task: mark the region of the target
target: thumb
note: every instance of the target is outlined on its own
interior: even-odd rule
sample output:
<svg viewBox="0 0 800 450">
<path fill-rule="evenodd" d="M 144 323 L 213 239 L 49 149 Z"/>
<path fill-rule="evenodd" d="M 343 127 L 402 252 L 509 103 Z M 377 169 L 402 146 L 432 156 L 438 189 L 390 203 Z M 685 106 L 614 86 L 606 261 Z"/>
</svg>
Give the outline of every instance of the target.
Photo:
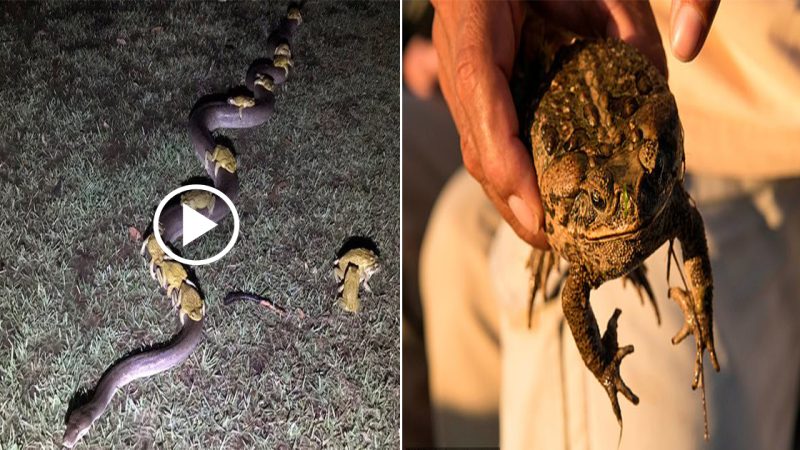
<svg viewBox="0 0 800 450">
<path fill-rule="evenodd" d="M 674 56 L 680 60 L 686 62 L 690 61 L 698 55 L 705 41 L 719 6 L 720 0 L 673 0 L 671 11 L 671 45 Z"/>
</svg>

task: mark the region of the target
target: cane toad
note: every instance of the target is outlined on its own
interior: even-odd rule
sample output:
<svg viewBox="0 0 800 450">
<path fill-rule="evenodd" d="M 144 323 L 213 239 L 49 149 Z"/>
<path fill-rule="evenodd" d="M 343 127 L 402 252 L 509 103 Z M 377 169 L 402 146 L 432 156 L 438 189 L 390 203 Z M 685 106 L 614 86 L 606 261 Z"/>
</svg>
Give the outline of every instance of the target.
<svg viewBox="0 0 800 450">
<path fill-rule="evenodd" d="M 237 166 L 235 157 L 230 149 L 223 145 L 217 144 L 211 151 L 206 152 L 205 163 L 206 170 L 210 170 L 212 166 L 214 170 L 214 176 L 217 177 L 220 169 L 221 168 L 231 173 L 235 173 Z"/>
<path fill-rule="evenodd" d="M 145 238 L 140 251 L 141 255 L 147 259 L 150 273 L 152 278 L 156 280 L 156 267 L 161 264 L 164 260 L 169 258 L 158 243 L 155 237 L 155 234 L 151 233 Z"/>
<path fill-rule="evenodd" d="M 276 54 L 273 60 L 273 66 L 277 68 L 283 68 L 286 76 L 288 76 L 291 67 L 294 67 L 294 64 L 291 58 L 288 56 L 280 54 Z"/>
<path fill-rule="evenodd" d="M 340 297 L 339 304 L 345 311 L 352 312 L 357 312 L 360 308 L 360 301 L 358 295 L 361 284 L 367 292 L 371 292 L 368 282 L 372 275 L 379 270 L 380 266 L 377 255 L 371 250 L 364 248 L 354 248 L 345 253 L 342 257 L 334 261 L 334 275 L 339 284 L 339 291 Z"/>
<path fill-rule="evenodd" d="M 172 297 L 175 304 L 179 306 L 180 310 L 179 318 L 183 325 L 186 317 L 194 321 L 199 321 L 205 316 L 205 307 L 203 299 L 196 287 L 190 280 L 184 279 L 179 288 L 173 291 Z"/>
<path fill-rule="evenodd" d="M 663 244 L 678 239 L 682 247 L 687 289 L 672 287 L 668 295 L 680 305 L 686 322 L 671 341 L 676 345 L 691 333 L 697 346 L 692 388 L 704 388 L 703 355 L 707 350 L 714 369 L 719 371 L 714 345 L 712 303 L 713 282 L 702 218 L 683 186 L 683 134 L 675 101 L 662 74 L 634 48 L 618 40 L 603 40 L 578 40 L 560 51 L 530 111 L 530 142 L 545 214 L 545 230 L 553 256 L 537 251 L 532 256 L 532 302 L 540 286 L 543 292 L 547 274 L 557 256 L 566 259 L 570 264 L 561 295 L 563 311 L 584 363 L 606 390 L 620 426 L 622 422 L 617 393 L 621 394 L 636 405 L 639 399 L 620 377 L 620 364 L 634 349 L 633 345 L 620 346 L 617 341 L 617 320 L 621 312 L 615 309 L 602 336 L 590 302 L 590 291 L 608 280 L 625 276 L 650 293 L 642 262 Z"/>
<path fill-rule="evenodd" d="M 209 214 L 213 213 L 216 196 L 211 192 L 203 190 L 191 190 L 182 194 L 181 198 L 181 202 L 186 205 L 195 210 L 208 209 Z"/>
<path fill-rule="evenodd" d="M 254 98 L 240 95 L 228 98 L 228 104 L 237 107 L 239 112 L 240 120 L 242 117 L 243 109 L 254 107 L 256 103 Z"/>
</svg>

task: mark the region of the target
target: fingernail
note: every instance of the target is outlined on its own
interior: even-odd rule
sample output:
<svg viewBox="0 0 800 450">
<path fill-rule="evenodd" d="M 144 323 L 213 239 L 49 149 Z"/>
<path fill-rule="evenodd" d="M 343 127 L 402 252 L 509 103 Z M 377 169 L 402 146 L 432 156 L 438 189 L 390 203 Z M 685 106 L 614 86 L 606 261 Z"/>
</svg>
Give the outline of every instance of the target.
<svg viewBox="0 0 800 450">
<path fill-rule="evenodd" d="M 518 196 L 513 195 L 509 197 L 508 204 L 514 215 L 523 227 L 535 234 L 539 231 L 539 221 L 537 216 L 532 211 L 528 205 Z"/>
<path fill-rule="evenodd" d="M 688 61 L 694 57 L 700 40 L 703 26 L 703 21 L 698 11 L 692 5 L 685 4 L 680 7 L 675 20 L 671 43 L 673 54 L 679 59 L 683 61 Z"/>
</svg>

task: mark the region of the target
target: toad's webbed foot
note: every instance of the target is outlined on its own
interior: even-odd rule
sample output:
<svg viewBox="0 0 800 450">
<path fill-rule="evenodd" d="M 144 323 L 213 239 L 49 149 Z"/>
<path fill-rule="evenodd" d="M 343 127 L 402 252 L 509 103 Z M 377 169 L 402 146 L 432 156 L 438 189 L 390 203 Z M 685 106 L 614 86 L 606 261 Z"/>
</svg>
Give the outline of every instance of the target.
<svg viewBox="0 0 800 450">
<path fill-rule="evenodd" d="M 641 264 L 622 278 L 624 287 L 626 283 L 629 280 L 635 288 L 642 304 L 644 304 L 644 294 L 646 294 L 649 302 L 652 306 L 656 316 L 658 326 L 661 324 L 661 318 L 659 309 L 653 291 L 647 278 L 647 271 L 644 264 Z"/>
<path fill-rule="evenodd" d="M 683 341 L 690 334 L 694 335 L 696 347 L 696 357 L 692 388 L 703 387 L 703 352 L 707 350 L 714 369 L 718 372 L 720 369 L 715 350 L 710 317 L 702 312 L 698 313 L 698 309 L 691 295 L 684 289 L 674 287 L 669 289 L 669 297 L 675 301 L 680 307 L 683 312 L 685 319 L 684 325 L 672 339 L 672 343 L 676 345 Z"/>
<path fill-rule="evenodd" d="M 617 320 L 621 313 L 621 309 L 616 309 L 609 320 L 602 338 L 602 342 L 604 351 L 602 372 L 597 377 L 605 389 L 611 402 L 613 411 L 617 419 L 618 423 L 622 426 L 622 421 L 621 412 L 617 396 L 619 392 L 635 405 L 639 403 L 639 398 L 634 394 L 621 378 L 620 373 L 620 365 L 623 358 L 634 351 L 633 345 L 628 345 L 620 348 L 617 341 Z"/>
</svg>

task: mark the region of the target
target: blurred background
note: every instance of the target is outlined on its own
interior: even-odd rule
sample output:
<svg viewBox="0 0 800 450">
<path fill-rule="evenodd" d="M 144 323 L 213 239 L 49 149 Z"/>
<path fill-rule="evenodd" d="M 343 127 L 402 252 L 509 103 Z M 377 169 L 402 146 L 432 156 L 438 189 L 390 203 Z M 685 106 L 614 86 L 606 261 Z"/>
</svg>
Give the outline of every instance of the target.
<svg viewBox="0 0 800 450">
<path fill-rule="evenodd" d="M 449 177 L 461 164 L 461 156 L 458 150 L 458 135 L 438 86 L 437 75 L 437 57 L 431 42 L 431 30 L 434 10 L 428 1 L 403 1 L 402 21 L 403 71 L 402 99 L 403 105 L 403 206 L 403 284 L 402 288 L 403 320 L 402 376 L 403 382 L 403 442 L 406 447 L 431 446 L 433 438 L 427 380 L 427 371 L 422 310 L 420 302 L 418 273 L 420 248 L 428 217 L 439 192 Z M 431 148 L 440 150 L 431 153 Z"/>
</svg>

